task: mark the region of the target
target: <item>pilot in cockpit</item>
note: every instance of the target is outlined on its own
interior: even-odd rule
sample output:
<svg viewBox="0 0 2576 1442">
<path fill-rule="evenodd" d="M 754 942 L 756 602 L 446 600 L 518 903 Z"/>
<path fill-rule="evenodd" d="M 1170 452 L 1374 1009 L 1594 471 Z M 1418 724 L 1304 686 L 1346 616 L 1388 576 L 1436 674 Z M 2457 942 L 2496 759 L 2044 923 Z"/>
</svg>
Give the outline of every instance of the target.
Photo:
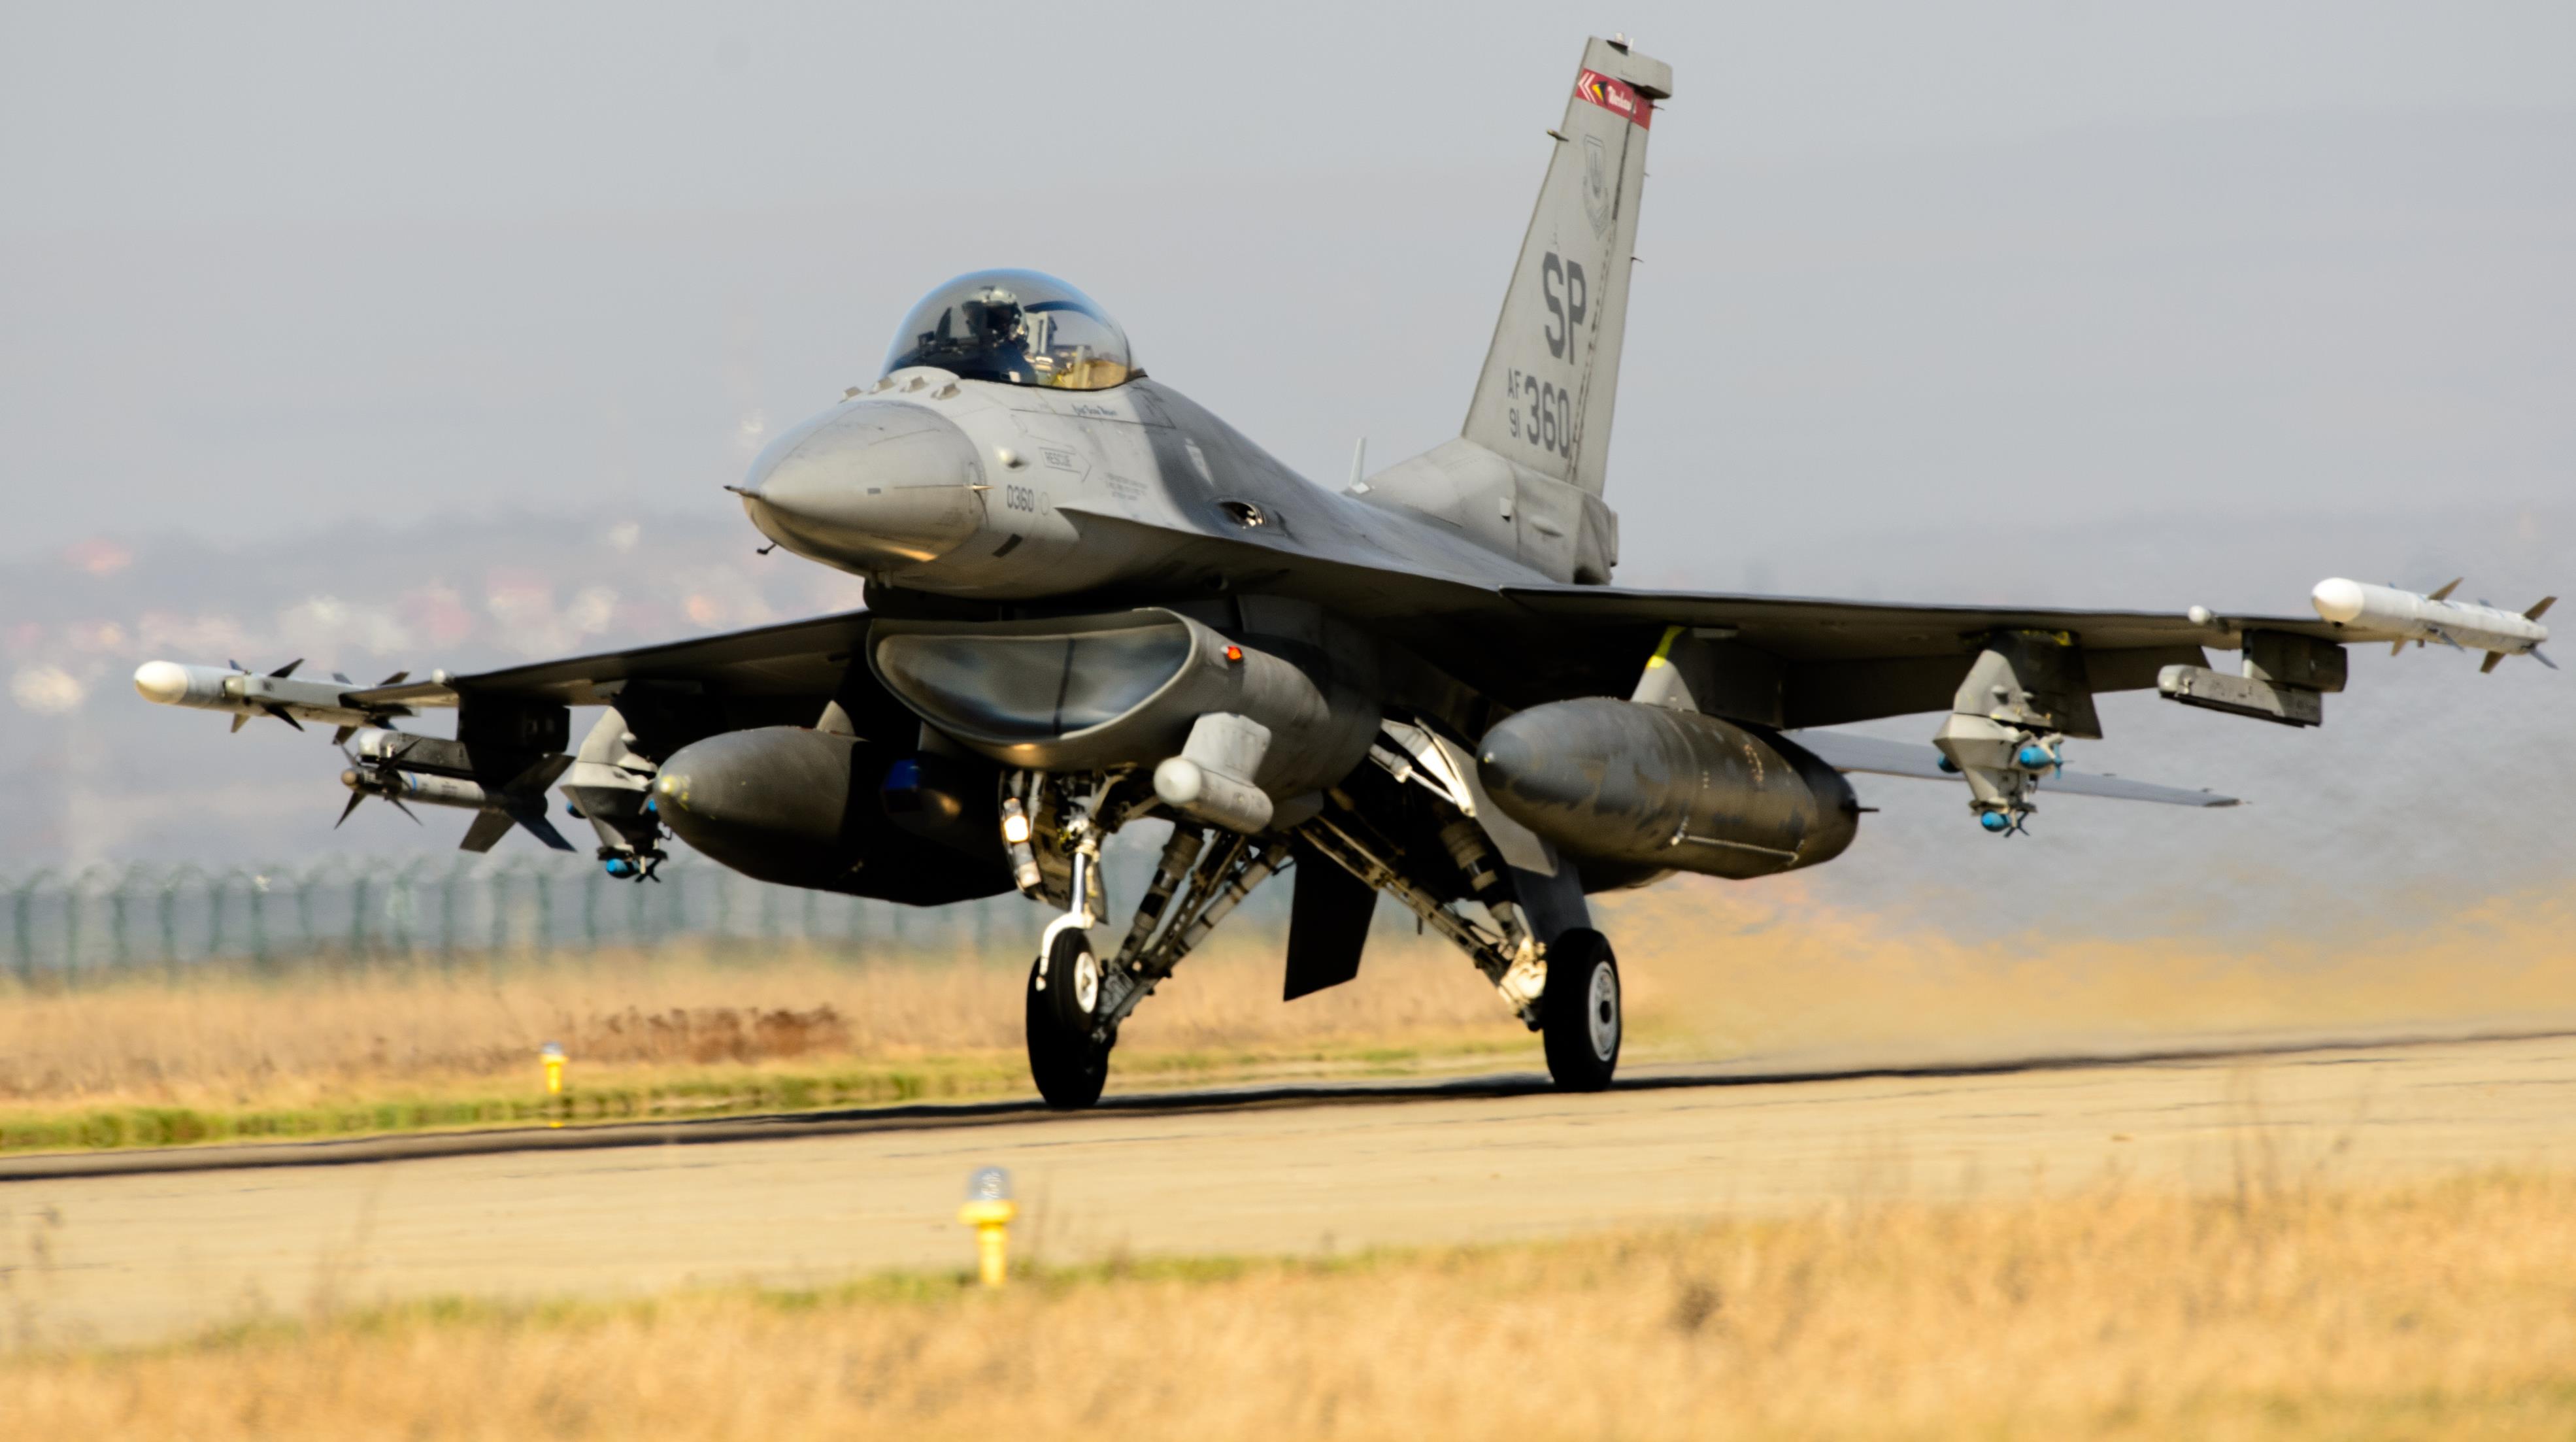
<svg viewBox="0 0 2576 1442">
<path fill-rule="evenodd" d="M 886 361 L 887 372 L 907 366 L 935 366 L 964 378 L 1063 389 L 1102 391 L 1142 373 L 1132 366 L 1124 332 L 1082 293 L 1058 280 L 1032 271 L 986 271 L 963 276 L 936 289 L 907 315 Z"/>
</svg>

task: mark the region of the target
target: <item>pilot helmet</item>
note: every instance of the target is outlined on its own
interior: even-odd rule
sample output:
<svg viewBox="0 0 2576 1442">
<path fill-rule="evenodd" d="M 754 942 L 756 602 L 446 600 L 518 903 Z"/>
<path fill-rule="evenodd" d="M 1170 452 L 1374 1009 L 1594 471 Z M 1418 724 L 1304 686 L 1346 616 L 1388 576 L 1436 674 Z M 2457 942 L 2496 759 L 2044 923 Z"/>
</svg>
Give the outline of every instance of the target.
<svg viewBox="0 0 2576 1442">
<path fill-rule="evenodd" d="M 997 270 L 968 273 L 935 289 L 907 314 L 888 353 L 885 372 L 912 366 L 937 367 L 965 379 L 1068 390 L 1107 390 L 1143 373 L 1134 366 L 1124 331 L 1089 297 L 1062 281 L 1032 270 Z"/>
</svg>

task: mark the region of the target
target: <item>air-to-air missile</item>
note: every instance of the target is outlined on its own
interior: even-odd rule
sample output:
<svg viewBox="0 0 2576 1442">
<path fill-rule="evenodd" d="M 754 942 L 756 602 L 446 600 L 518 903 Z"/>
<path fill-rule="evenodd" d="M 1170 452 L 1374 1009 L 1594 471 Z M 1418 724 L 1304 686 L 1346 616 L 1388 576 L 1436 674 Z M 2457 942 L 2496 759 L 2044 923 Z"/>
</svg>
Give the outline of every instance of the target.
<svg viewBox="0 0 2576 1442">
<path fill-rule="evenodd" d="M 353 706 L 346 699 L 350 692 L 367 689 L 341 675 L 326 680 L 294 677 L 303 660 L 299 658 L 266 674 L 254 673 L 232 661 L 228 669 L 160 661 L 146 662 L 134 672 L 134 686 L 146 700 L 159 704 L 231 713 L 236 731 L 250 719 L 266 714 L 300 730 L 306 721 L 338 727 L 362 726 L 413 713 L 406 706 Z M 397 684 L 409 675 L 399 671 L 379 685 Z"/>
<path fill-rule="evenodd" d="M 382 766 L 349 768 L 341 773 L 341 783 L 358 796 L 376 796 L 399 803 L 412 802 L 479 810 L 503 808 L 506 798 L 474 781 L 462 778 L 422 773 Z"/>
<path fill-rule="evenodd" d="M 2529 654 L 2554 669 L 2555 664 L 2537 650 L 2550 634 L 2538 621 L 2556 599 L 2548 596 L 2521 614 L 2484 604 L 2466 604 L 2446 599 L 2460 581 L 2454 580 L 2433 593 L 2422 594 L 2335 577 L 2318 583 L 2312 591 L 2312 606 L 2327 621 L 2363 629 L 2396 632 L 2421 644 L 2430 640 L 2489 653 L 2480 670 L 2491 671 L 2505 656 Z"/>
</svg>

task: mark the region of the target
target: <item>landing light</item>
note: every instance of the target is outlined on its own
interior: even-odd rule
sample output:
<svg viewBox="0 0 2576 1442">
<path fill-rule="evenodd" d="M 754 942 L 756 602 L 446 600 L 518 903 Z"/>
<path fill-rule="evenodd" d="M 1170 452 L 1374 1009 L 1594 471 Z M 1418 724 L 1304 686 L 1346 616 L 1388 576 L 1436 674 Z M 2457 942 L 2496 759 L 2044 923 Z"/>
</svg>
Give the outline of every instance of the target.
<svg viewBox="0 0 2576 1442">
<path fill-rule="evenodd" d="M 1002 833 L 1007 844 L 1018 845 L 1028 843 L 1032 834 L 1032 826 L 1027 814 L 1015 809 L 1005 813 L 1002 823 Z"/>
</svg>

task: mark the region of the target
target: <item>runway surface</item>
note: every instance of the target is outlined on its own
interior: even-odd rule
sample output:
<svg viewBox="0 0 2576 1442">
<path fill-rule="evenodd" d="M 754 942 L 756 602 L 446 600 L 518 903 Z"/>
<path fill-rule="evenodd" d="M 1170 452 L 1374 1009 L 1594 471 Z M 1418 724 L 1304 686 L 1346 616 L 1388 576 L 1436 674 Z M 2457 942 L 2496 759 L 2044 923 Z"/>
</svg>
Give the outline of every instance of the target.
<svg viewBox="0 0 2576 1442">
<path fill-rule="evenodd" d="M 891 1108 L 767 1119 L 9 1160 L 0 1172 L 0 1346 L 146 1342 L 229 1320 L 437 1295 L 520 1298 L 641 1294 L 694 1283 L 824 1284 L 874 1270 L 966 1267 L 972 1242 L 953 1217 L 970 1170 L 993 1163 L 1013 1169 L 1023 1208 L 1018 1253 L 1057 1262 L 1149 1253 L 1313 1254 L 1371 1246 L 1494 1240 L 1731 1214 L 1790 1212 L 1872 1202 L 2018 1195 L 2125 1182 L 2222 1189 L 2244 1180 L 2399 1179 L 2488 1166 L 2576 1167 L 2576 1035 L 2200 1042 L 2107 1056 L 2037 1055 L 1928 1063 L 1780 1061 L 1641 1069 L 1609 1095 L 1559 1096 L 1534 1077 L 1125 1095 L 1095 1113 L 1055 1116 L 1016 1102 Z"/>
</svg>

